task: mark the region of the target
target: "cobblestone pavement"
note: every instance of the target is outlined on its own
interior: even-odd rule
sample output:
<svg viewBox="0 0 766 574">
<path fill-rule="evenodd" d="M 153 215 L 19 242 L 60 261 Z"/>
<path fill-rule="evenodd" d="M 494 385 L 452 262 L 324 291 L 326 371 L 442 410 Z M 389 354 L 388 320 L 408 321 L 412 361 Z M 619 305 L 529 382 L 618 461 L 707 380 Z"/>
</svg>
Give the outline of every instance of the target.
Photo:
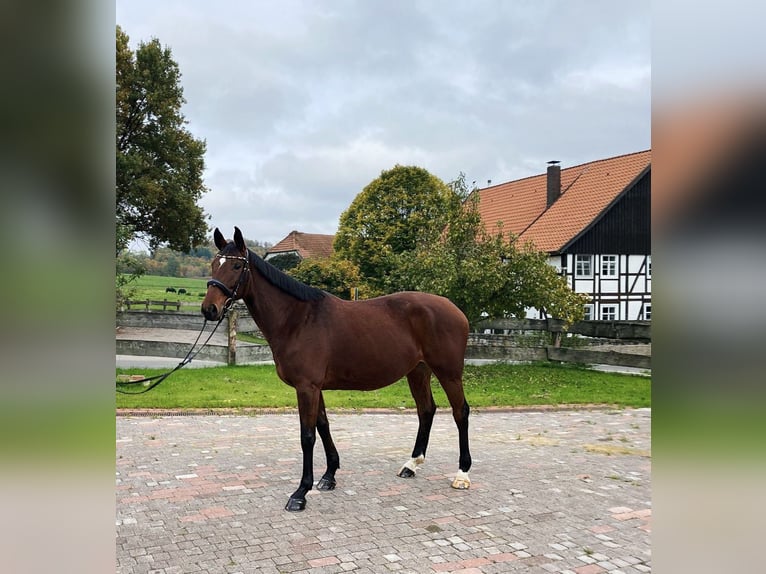
<svg viewBox="0 0 766 574">
<path fill-rule="evenodd" d="M 431 572 L 490 573 L 633 574 L 651 572 L 650 409 L 632 410 L 580 410 L 536 412 L 478 412 L 471 415 L 472 487 L 464 492 L 449 488 L 457 466 L 457 433 L 450 414 L 441 412 L 435 418 L 427 459 L 414 479 L 400 479 L 395 474 L 410 455 L 417 427 L 416 414 L 330 414 L 331 429 L 342 458 L 336 491 L 310 491 L 304 513 L 288 513 L 282 508 L 298 482 L 301 468 L 297 415 L 117 417 L 117 573 L 192 573 L 369 572 L 427 573 Z M 324 455 L 318 438 L 315 453 L 315 479 L 324 472 Z"/>
</svg>

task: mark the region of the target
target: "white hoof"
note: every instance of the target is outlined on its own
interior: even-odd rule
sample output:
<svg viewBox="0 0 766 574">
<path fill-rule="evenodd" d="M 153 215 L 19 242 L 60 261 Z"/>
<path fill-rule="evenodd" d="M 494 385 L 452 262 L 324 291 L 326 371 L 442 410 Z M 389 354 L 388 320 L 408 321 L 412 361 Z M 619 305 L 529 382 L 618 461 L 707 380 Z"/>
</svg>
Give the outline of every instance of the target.
<svg viewBox="0 0 766 574">
<path fill-rule="evenodd" d="M 471 482 L 467 472 L 464 472 L 459 470 L 453 481 L 451 485 L 453 489 L 459 489 L 463 490 L 465 489 L 469 489 Z"/>
</svg>

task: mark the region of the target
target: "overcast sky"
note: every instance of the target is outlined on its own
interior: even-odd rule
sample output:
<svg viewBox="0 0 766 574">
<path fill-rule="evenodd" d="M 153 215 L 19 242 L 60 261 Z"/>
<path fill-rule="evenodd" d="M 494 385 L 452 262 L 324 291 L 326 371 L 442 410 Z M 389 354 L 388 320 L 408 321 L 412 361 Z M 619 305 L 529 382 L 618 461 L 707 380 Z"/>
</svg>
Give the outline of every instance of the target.
<svg viewBox="0 0 766 574">
<path fill-rule="evenodd" d="M 213 2 L 181 0 L 117 0 L 117 22 L 131 38 L 131 47 L 155 37 L 170 48 L 182 74 L 188 130 L 207 142 L 205 182 L 210 191 L 200 201 L 212 224 L 230 238 L 236 224 L 247 238 L 275 243 L 293 230 L 315 233 L 335 233 L 340 214 L 369 182 L 397 164 L 421 166 L 448 183 L 462 172 L 480 187 L 542 173 L 548 160 L 560 160 L 563 167 L 650 148 L 651 56 L 649 3 L 596 0 L 573 2 L 522 1 L 302 0 Z"/>
</svg>

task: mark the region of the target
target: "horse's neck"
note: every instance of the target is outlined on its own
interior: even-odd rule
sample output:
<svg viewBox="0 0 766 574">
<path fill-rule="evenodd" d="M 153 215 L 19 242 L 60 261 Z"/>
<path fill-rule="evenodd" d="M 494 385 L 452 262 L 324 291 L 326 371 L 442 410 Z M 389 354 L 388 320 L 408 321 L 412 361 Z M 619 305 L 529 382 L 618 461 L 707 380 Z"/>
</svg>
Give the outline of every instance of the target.
<svg viewBox="0 0 766 574">
<path fill-rule="evenodd" d="M 256 269 L 252 269 L 253 276 L 251 280 L 250 287 L 244 301 L 251 315 L 266 339 L 272 345 L 278 342 L 281 337 L 292 330 L 291 326 L 295 321 L 295 313 L 301 313 L 306 304 L 285 293 L 262 276 Z"/>
</svg>

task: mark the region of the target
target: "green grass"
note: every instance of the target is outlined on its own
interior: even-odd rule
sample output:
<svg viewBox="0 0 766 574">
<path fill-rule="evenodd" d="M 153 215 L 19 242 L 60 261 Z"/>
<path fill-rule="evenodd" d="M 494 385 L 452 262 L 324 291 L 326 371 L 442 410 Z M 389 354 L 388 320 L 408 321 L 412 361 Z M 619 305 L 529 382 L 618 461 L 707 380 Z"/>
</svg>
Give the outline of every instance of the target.
<svg viewBox="0 0 766 574">
<path fill-rule="evenodd" d="M 252 334 L 248 333 L 237 332 L 237 339 L 245 342 L 252 343 L 260 345 L 266 345 L 269 343 L 265 339 L 256 336 Z"/>
<path fill-rule="evenodd" d="M 207 278 L 182 278 L 148 275 L 144 275 L 128 285 L 128 289 L 134 291 L 129 300 L 159 300 L 178 301 L 196 303 L 200 302 L 203 298 L 207 288 Z M 177 290 L 181 288 L 187 289 L 187 294 L 169 293 L 165 291 L 167 287 L 173 287 Z"/>
<path fill-rule="evenodd" d="M 464 381 L 466 395 L 471 407 L 525 406 L 575 404 L 603 404 L 627 407 L 650 407 L 651 380 L 647 377 L 595 371 L 575 366 L 566 366 L 550 363 L 524 365 L 498 364 L 466 367 Z M 128 396 L 117 393 L 117 408 L 295 408 L 297 403 L 294 390 L 279 379 L 273 365 L 180 369 L 154 389 L 142 395 Z M 325 391 L 325 401 L 328 409 L 395 408 L 415 408 L 406 380 L 402 380 L 388 387 L 375 391 Z M 436 380 L 432 379 L 433 393 L 438 407 L 448 407 L 446 396 Z M 117 374 L 139 374 L 151 376 L 165 371 L 148 369 L 118 369 Z"/>
</svg>

